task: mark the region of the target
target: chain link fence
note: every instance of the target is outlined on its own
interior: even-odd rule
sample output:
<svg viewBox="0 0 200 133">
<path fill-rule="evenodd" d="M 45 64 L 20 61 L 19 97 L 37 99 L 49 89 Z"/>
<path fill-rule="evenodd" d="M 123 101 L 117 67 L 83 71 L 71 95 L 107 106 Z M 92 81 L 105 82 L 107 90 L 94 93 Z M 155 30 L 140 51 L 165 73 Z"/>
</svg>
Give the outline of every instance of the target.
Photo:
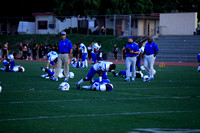
<svg viewBox="0 0 200 133">
<path fill-rule="evenodd" d="M 57 34 L 64 30 L 69 34 L 74 34 L 97 35 L 108 35 L 127 36 L 131 35 L 136 36 L 152 36 L 159 33 L 159 14 L 147 14 L 137 15 L 139 14 L 131 15 L 104 15 L 82 16 L 57 16 L 52 13 L 47 13 L 37 14 L 37 13 L 30 17 L 0 17 L 0 34 Z"/>
</svg>

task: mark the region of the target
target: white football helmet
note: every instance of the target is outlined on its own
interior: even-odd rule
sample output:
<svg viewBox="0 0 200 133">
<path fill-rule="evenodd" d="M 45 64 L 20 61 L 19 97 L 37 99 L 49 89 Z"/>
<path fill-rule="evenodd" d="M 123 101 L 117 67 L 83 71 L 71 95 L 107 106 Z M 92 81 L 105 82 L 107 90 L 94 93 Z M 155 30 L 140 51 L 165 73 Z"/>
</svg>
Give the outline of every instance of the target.
<svg viewBox="0 0 200 133">
<path fill-rule="evenodd" d="M 150 79 L 148 75 L 144 75 L 146 76 L 143 76 L 143 82 L 150 82 Z"/>
<path fill-rule="evenodd" d="M 74 78 L 74 73 L 73 72 L 69 72 L 69 78 Z"/>
<path fill-rule="evenodd" d="M 59 87 L 59 91 L 68 91 L 70 89 L 70 85 L 66 82 L 62 82 Z"/>
</svg>

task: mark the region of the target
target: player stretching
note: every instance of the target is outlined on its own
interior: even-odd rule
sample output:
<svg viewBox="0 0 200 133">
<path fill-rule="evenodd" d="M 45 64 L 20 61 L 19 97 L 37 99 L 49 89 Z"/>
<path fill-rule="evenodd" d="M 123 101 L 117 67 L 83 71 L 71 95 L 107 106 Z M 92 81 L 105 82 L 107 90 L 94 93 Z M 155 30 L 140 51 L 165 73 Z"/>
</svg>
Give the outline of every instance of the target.
<svg viewBox="0 0 200 133">
<path fill-rule="evenodd" d="M 92 79 L 96 73 L 97 74 L 99 75 L 99 82 L 102 82 L 102 79 L 108 79 L 106 73 L 107 72 L 113 72 L 115 70 L 116 66 L 116 65 L 111 62 L 104 61 L 100 61 L 91 67 L 89 72 L 86 77 L 82 79 L 76 84 L 78 90 L 79 88 L 80 90 L 80 84 L 84 83 L 86 81 L 92 80 Z"/>
<path fill-rule="evenodd" d="M 11 54 L 3 61 L 4 68 L 4 72 L 9 72 L 9 70 L 12 70 L 14 68 L 15 64 L 14 58 L 16 58 L 17 54 L 15 53 Z"/>
<path fill-rule="evenodd" d="M 49 67 L 49 63 L 51 65 L 50 70 L 50 71 L 54 71 L 52 70 L 55 69 L 57 65 L 58 55 L 58 53 L 54 51 L 52 51 L 48 53 L 47 56 L 48 61 L 47 66 L 48 69 Z M 53 69 L 53 67 L 54 67 L 54 68 Z"/>
<path fill-rule="evenodd" d="M 87 58 L 87 50 L 86 46 L 82 43 L 80 44 L 80 48 L 82 55 L 82 65 L 83 63 L 82 68 L 86 67 L 87 68 L 88 67 Z"/>
<path fill-rule="evenodd" d="M 102 57 L 101 45 L 101 41 L 98 41 L 98 43 L 95 43 L 92 47 L 92 53 L 91 51 L 92 59 L 92 64 L 95 64 L 98 59 L 99 61 L 99 56 Z"/>
<path fill-rule="evenodd" d="M 94 82 L 92 82 L 90 86 L 84 86 L 81 88 L 94 91 L 113 91 L 113 85 L 109 83 L 111 82 L 108 80 L 104 80 L 103 78 L 102 82 L 99 82 L 99 79 L 95 79 Z"/>
<path fill-rule="evenodd" d="M 199 64 L 200 62 L 200 54 L 198 54 L 197 57 Z M 197 72 L 200 72 L 200 63 L 197 70 Z"/>
</svg>

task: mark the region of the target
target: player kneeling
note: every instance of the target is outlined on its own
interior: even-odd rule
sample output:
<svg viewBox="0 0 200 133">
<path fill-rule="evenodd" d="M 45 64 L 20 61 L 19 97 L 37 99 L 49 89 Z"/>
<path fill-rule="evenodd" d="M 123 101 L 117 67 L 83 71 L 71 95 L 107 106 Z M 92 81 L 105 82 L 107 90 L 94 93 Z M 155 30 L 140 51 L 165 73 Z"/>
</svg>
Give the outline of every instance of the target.
<svg viewBox="0 0 200 133">
<path fill-rule="evenodd" d="M 84 86 L 81 88 L 94 91 L 113 91 L 113 85 L 109 83 L 111 82 L 108 80 L 104 80 L 103 78 L 102 82 L 99 82 L 99 79 L 95 79 L 93 83 L 89 86 Z"/>
<path fill-rule="evenodd" d="M 71 63 L 72 66 L 76 68 L 82 68 L 83 65 L 84 64 L 79 61 L 81 60 L 76 61 L 76 58 L 72 58 Z"/>
<path fill-rule="evenodd" d="M 77 89 L 80 89 L 80 84 L 85 83 L 83 82 L 88 81 L 92 80 L 92 79 L 96 73 L 97 74 L 99 75 L 99 82 L 102 82 L 102 79 L 108 79 L 106 73 L 107 72 L 113 72 L 115 70 L 116 66 L 116 65 L 111 62 L 105 61 L 99 61 L 99 62 L 95 64 L 91 67 L 89 72 L 86 77 L 82 79 L 78 82 L 77 81 L 76 87 L 77 85 Z"/>
</svg>

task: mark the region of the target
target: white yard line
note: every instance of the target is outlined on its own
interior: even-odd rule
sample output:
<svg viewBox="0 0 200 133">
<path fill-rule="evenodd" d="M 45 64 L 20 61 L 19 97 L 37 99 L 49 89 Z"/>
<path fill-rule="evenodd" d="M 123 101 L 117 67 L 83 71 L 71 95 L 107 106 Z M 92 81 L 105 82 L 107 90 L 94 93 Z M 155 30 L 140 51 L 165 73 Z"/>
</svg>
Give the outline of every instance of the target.
<svg viewBox="0 0 200 133">
<path fill-rule="evenodd" d="M 80 102 L 95 101 L 100 101 L 115 100 L 121 101 L 124 100 L 133 100 L 148 99 L 181 99 L 194 98 L 191 96 L 186 96 L 180 97 L 174 96 L 170 97 L 164 96 L 160 96 L 146 95 L 145 97 L 143 96 L 142 98 L 142 95 L 134 95 L 138 97 L 130 98 L 113 98 L 107 99 L 103 98 L 99 99 L 76 99 L 60 100 L 52 100 L 36 101 L 18 101 L 4 102 L 0 102 L 0 104 L 14 104 L 29 103 L 49 103 L 64 102 Z M 200 96 L 196 96 L 196 98 L 200 98 Z"/>
<path fill-rule="evenodd" d="M 140 128 L 136 129 L 133 129 L 133 131 L 127 133 L 138 133 L 145 132 L 160 133 L 199 133 L 200 131 L 200 129 L 178 129 L 180 128 L 176 129 L 164 128 Z"/>
<path fill-rule="evenodd" d="M 87 114 L 73 115 L 69 115 L 53 116 L 43 116 L 33 117 L 17 118 L 4 119 L 0 119 L 0 122 L 8 121 L 12 121 L 27 120 L 32 120 L 45 119 L 49 119 L 64 118 L 72 118 L 87 117 L 92 117 L 107 116 L 113 116 L 128 115 L 133 115 L 148 114 L 161 114 L 176 113 L 180 113 L 199 112 L 200 110 L 197 110 L 193 111 L 164 111 L 148 112 L 130 112 L 118 113 L 102 114 Z"/>
</svg>

